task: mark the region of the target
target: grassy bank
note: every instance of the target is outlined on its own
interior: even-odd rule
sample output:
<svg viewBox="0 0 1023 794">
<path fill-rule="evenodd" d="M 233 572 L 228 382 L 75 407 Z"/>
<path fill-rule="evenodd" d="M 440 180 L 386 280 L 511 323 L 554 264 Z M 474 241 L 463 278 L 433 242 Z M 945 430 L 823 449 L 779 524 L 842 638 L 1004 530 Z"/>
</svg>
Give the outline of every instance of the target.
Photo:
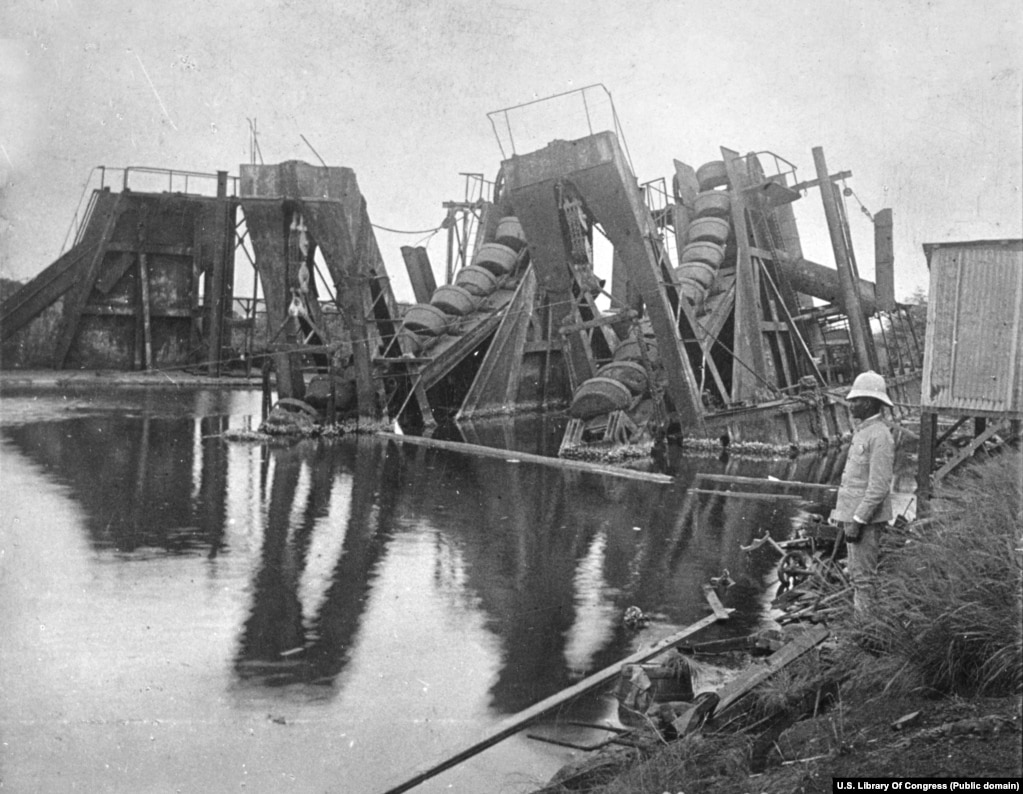
<svg viewBox="0 0 1023 794">
<path fill-rule="evenodd" d="M 835 639 L 826 651 L 809 654 L 752 693 L 754 715 L 812 704 L 816 715 L 768 738 L 767 766 L 754 772 L 754 759 L 765 746 L 765 737 L 755 731 L 722 734 L 708 730 L 676 742 L 664 742 L 653 752 L 630 751 L 579 786 L 548 787 L 545 792 L 587 791 L 593 794 L 773 792 L 830 792 L 832 776 L 914 776 L 919 777 L 1020 775 L 1023 770 L 1019 736 L 1019 705 L 1023 687 L 1023 471 L 1020 452 L 1012 450 L 973 465 L 939 489 L 926 518 L 887 534 L 872 607 L 864 614 L 854 615 L 850 606 L 830 624 Z M 912 712 L 920 714 L 898 734 L 891 723 Z M 818 707 L 827 700 L 833 705 L 822 714 Z M 983 750 L 969 744 L 983 739 Z"/>
<path fill-rule="evenodd" d="M 1023 685 L 1021 586 L 1023 579 L 1023 513 L 1021 509 L 1021 454 L 1011 451 L 967 469 L 938 492 L 929 517 L 893 537 L 882 560 L 877 591 L 869 613 L 861 618 L 852 616 L 839 626 L 852 652 L 848 660 L 851 688 L 900 694 L 920 691 L 963 696 L 1019 694 Z"/>
</svg>

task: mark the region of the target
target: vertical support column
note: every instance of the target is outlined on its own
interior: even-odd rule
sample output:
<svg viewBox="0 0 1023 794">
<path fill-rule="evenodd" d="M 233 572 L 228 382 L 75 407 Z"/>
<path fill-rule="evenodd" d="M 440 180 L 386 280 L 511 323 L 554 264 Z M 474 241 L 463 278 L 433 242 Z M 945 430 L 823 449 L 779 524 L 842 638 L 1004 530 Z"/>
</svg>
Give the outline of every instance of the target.
<svg viewBox="0 0 1023 794">
<path fill-rule="evenodd" d="M 453 283 L 454 260 L 454 250 L 455 218 L 454 209 L 449 208 L 445 221 L 447 225 L 447 238 L 445 284 L 449 285 Z"/>
<path fill-rule="evenodd" d="M 205 292 L 205 331 L 208 348 L 207 373 L 211 376 L 219 376 L 221 372 L 221 358 L 224 345 L 226 318 L 229 312 L 232 297 L 233 279 L 233 239 L 234 203 L 226 197 L 227 172 L 218 172 L 218 199 L 200 211 L 200 230 L 197 237 L 203 241 L 203 250 L 211 252 L 211 259 L 206 263 Z"/>
<path fill-rule="evenodd" d="M 875 279 L 875 293 L 878 310 L 890 312 L 896 308 L 894 289 L 894 267 L 893 224 L 892 209 L 886 208 L 879 211 L 874 217 Z"/>
<path fill-rule="evenodd" d="M 426 249 L 422 247 L 401 246 L 401 251 L 416 301 L 420 303 L 428 303 L 437 289 L 435 278 Z"/>
<path fill-rule="evenodd" d="M 853 275 L 852 266 L 846 246 L 845 235 L 841 225 L 840 216 L 822 147 L 813 147 L 812 152 L 837 268 L 842 294 L 842 303 L 848 318 L 851 339 L 859 370 L 864 371 L 872 368 L 872 359 L 868 345 L 868 330 L 860 303 L 856 282 Z"/>
<path fill-rule="evenodd" d="M 143 357 L 144 368 L 148 371 L 153 370 L 152 349 L 151 314 L 147 256 L 145 252 L 140 250 L 138 257 L 140 292 L 140 310 L 142 323 Z"/>
<path fill-rule="evenodd" d="M 731 400 L 736 403 L 763 398 L 764 382 L 772 382 L 772 360 L 766 347 L 762 327 L 764 308 L 761 303 L 760 272 L 751 255 L 750 246 L 750 230 L 747 221 L 747 207 L 743 189 L 748 181 L 745 164 L 738 152 L 722 147 L 721 151 L 730 186 L 731 206 L 731 219 L 737 248 L 736 263 L 732 359 Z"/>
<path fill-rule="evenodd" d="M 921 423 L 918 456 L 917 489 L 918 500 L 922 503 L 931 496 L 931 474 L 933 467 L 935 452 L 935 443 L 937 432 L 937 413 L 924 409 L 921 413 Z"/>
</svg>

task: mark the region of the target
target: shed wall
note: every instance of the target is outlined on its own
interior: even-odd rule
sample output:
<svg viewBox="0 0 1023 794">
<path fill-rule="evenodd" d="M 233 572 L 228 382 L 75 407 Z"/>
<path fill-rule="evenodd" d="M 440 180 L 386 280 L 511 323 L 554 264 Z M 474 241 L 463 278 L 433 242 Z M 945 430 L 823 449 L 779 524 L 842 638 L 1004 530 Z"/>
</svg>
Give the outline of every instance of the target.
<svg viewBox="0 0 1023 794">
<path fill-rule="evenodd" d="M 930 269 L 930 286 L 922 396 L 923 407 L 970 414 L 1023 412 L 1023 241 L 1010 240 L 926 246 Z"/>
</svg>

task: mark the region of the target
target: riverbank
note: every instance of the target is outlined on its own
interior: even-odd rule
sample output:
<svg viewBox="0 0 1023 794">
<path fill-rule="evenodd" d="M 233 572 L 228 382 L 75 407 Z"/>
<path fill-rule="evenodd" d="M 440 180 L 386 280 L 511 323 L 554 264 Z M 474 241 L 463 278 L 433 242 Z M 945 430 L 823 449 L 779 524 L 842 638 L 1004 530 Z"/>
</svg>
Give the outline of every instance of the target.
<svg viewBox="0 0 1023 794">
<path fill-rule="evenodd" d="M 1019 450 L 1010 450 L 973 466 L 945 484 L 933 500 L 927 517 L 887 534 L 876 598 L 867 616 L 854 616 L 850 605 L 828 618 L 829 640 L 759 686 L 748 695 L 746 725 L 737 730 L 708 721 L 700 731 L 673 742 L 651 731 L 649 747 L 618 748 L 608 764 L 595 764 L 594 773 L 543 788 L 544 794 L 585 791 L 594 794 L 685 792 L 689 794 L 830 794 L 834 778 L 1013 778 L 1023 777 L 1021 734 L 1023 699 L 1023 532 L 1021 498 L 1023 475 Z"/>
<path fill-rule="evenodd" d="M 60 389 L 80 387 L 118 387 L 208 388 L 215 389 L 261 389 L 261 378 L 258 373 L 248 377 L 242 374 L 217 377 L 179 370 L 127 371 L 105 370 L 32 370 L 8 369 L 0 371 L 0 391 L 9 391 L 19 389 Z"/>
</svg>

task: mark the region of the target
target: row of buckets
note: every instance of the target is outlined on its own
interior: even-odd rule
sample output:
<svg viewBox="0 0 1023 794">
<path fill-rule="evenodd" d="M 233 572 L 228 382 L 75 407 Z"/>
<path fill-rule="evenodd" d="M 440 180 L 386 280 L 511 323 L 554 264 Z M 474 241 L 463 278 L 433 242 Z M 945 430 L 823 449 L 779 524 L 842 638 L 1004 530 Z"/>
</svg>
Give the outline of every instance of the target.
<svg viewBox="0 0 1023 794">
<path fill-rule="evenodd" d="M 696 173 L 700 191 L 694 200 L 693 215 L 687 230 L 687 244 L 681 252 L 679 265 L 675 270 L 683 297 L 699 311 L 703 304 L 709 291 L 726 256 L 726 247 L 732 234 L 731 213 L 731 199 L 727 188 L 729 183 L 723 161 L 712 161 L 701 166 Z"/>
<path fill-rule="evenodd" d="M 620 344 L 614 352 L 612 361 L 599 368 L 594 376 L 586 380 L 575 390 L 568 413 L 574 418 L 586 420 L 618 410 L 628 410 L 650 389 L 648 366 L 643 363 L 644 355 L 640 348 L 640 342 L 634 334 Z M 651 372 L 660 366 L 656 337 L 644 334 L 645 356 Z"/>
<path fill-rule="evenodd" d="M 724 260 L 732 232 L 730 195 L 727 189 L 729 185 L 724 161 L 712 161 L 697 169 L 699 192 L 694 200 L 693 215 L 687 229 L 686 244 L 680 255 L 680 263 L 675 270 L 683 297 L 698 310 L 702 306 Z M 571 417 L 586 420 L 618 410 L 629 410 L 649 389 L 649 375 L 636 336 L 631 336 L 614 351 L 613 359 L 575 389 L 569 411 Z M 647 359 L 652 371 L 659 366 L 656 337 L 644 335 Z"/>
<path fill-rule="evenodd" d="M 418 348 L 424 347 L 429 340 L 439 337 L 452 330 L 461 318 L 473 313 L 517 268 L 526 242 L 522 227 L 516 216 L 506 216 L 499 220 L 493 241 L 482 244 L 475 253 L 472 264 L 460 269 L 456 276 L 454 284 L 442 285 L 435 290 L 428 303 L 417 303 L 407 310 L 403 319 L 403 326 L 410 341 Z"/>
</svg>

